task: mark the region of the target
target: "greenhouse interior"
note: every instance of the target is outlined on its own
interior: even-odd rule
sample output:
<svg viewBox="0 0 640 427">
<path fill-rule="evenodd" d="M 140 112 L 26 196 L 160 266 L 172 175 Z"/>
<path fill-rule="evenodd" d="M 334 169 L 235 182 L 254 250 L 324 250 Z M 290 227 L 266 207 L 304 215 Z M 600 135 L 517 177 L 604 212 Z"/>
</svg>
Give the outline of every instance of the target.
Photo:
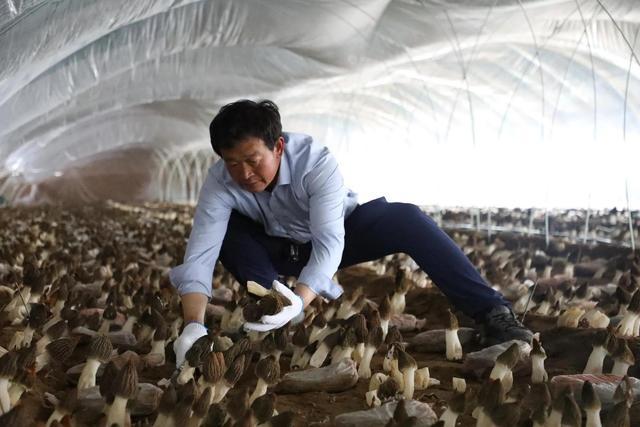
<svg viewBox="0 0 640 427">
<path fill-rule="evenodd" d="M 331 426 L 628 427 L 640 425 L 640 137 L 640 2 L 633 0 L 5 0 L 0 3 L 0 426 Z"/>
</svg>

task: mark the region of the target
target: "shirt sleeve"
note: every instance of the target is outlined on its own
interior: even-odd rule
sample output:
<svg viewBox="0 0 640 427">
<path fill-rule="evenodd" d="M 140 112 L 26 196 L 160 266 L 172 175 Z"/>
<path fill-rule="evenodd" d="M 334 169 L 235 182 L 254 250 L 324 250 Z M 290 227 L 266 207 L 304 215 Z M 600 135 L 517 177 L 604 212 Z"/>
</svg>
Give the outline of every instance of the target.
<svg viewBox="0 0 640 427">
<path fill-rule="evenodd" d="M 224 238 L 232 209 L 234 205 L 233 198 L 223 185 L 218 182 L 210 171 L 200 192 L 199 198 L 194 217 L 193 224 L 186 250 L 183 264 L 177 266 L 172 269 L 169 276 L 172 284 L 178 291 L 180 295 L 191 293 L 200 293 L 211 297 L 213 272 Z"/>
<path fill-rule="evenodd" d="M 305 176 L 303 182 L 309 197 L 309 208 L 312 249 L 308 263 L 302 270 L 298 280 L 308 286 L 315 292 L 328 299 L 336 299 L 342 294 L 343 290 L 340 285 L 331 280 L 337 270 L 341 260 L 344 247 L 344 201 L 347 190 L 335 159 L 324 147 L 325 153 L 321 158 Z"/>
</svg>

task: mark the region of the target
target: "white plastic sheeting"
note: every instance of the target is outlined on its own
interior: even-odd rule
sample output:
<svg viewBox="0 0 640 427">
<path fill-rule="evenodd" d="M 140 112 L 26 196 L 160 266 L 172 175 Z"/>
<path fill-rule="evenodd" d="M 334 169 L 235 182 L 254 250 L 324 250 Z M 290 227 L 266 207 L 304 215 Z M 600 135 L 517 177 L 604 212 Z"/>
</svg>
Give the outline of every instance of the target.
<svg viewBox="0 0 640 427">
<path fill-rule="evenodd" d="M 67 200 L 90 201 L 102 199 L 193 201 L 210 158 L 207 124 L 222 104 L 241 98 L 270 98 L 280 105 L 285 130 L 309 133 L 331 148 L 339 160 L 347 182 L 364 200 L 379 196 L 431 205 L 573 207 L 640 206 L 639 136 L 640 92 L 640 3 L 636 0 L 224 0 L 213 1 L 121 0 L 87 0 L 33 1 L 1 0 L 0 5 L 0 195 L 15 203 Z"/>
</svg>

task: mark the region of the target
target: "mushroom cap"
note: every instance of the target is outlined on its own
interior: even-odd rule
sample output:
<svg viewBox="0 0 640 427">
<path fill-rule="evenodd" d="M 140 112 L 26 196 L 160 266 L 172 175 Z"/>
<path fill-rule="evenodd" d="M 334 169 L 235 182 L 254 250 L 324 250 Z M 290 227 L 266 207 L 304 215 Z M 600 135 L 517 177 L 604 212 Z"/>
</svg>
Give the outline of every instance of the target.
<svg viewBox="0 0 640 427">
<path fill-rule="evenodd" d="M 324 316 L 322 315 L 316 315 L 313 319 L 311 326 L 314 326 L 318 328 L 324 328 L 327 324 L 327 322 Z"/>
<path fill-rule="evenodd" d="M 378 388 L 378 397 L 382 400 L 389 398 L 395 397 L 397 393 L 401 391 L 399 383 L 392 377 L 388 377 L 384 382 L 382 382 Z"/>
<path fill-rule="evenodd" d="M 417 368 L 417 364 L 415 360 L 412 356 L 402 349 L 398 349 L 398 366 L 401 372 L 406 369 Z"/>
<path fill-rule="evenodd" d="M 351 325 L 356 335 L 356 342 L 361 343 L 366 342 L 368 331 L 366 317 L 361 314 L 357 314 L 352 317 Z"/>
<path fill-rule="evenodd" d="M 385 341 L 387 345 L 398 345 L 404 347 L 403 344 L 404 341 L 401 333 L 398 327 L 394 325 L 394 326 L 390 327 L 387 334 L 386 339 Z"/>
<path fill-rule="evenodd" d="M 4 354 L 0 359 L 0 378 L 6 378 L 11 379 L 17 372 L 17 363 L 18 357 L 17 353 L 11 351 Z"/>
<path fill-rule="evenodd" d="M 461 414 L 465 411 L 466 397 L 466 393 L 454 392 L 448 403 L 448 406 L 454 413 Z"/>
<path fill-rule="evenodd" d="M 204 418 L 207 414 L 210 404 L 212 391 L 211 387 L 206 387 L 204 391 L 196 401 L 193 406 L 193 415 L 199 418 Z"/>
<path fill-rule="evenodd" d="M 636 314 L 640 313 L 640 288 L 633 293 L 633 294 L 630 300 L 627 310 L 631 312 Z"/>
<path fill-rule="evenodd" d="M 531 356 L 537 356 L 546 358 L 546 353 L 544 349 L 541 345 L 539 340 L 538 339 L 534 337 L 532 341 L 532 349 L 530 353 Z"/>
<path fill-rule="evenodd" d="M 286 325 L 273 331 L 273 336 L 274 342 L 276 349 L 281 351 L 285 351 L 289 343 L 289 329 L 288 325 Z"/>
<path fill-rule="evenodd" d="M 259 361 L 256 365 L 255 372 L 258 377 L 264 380 L 267 384 L 272 385 L 276 383 L 279 379 L 280 375 L 280 366 L 274 355 L 269 355 Z"/>
<path fill-rule="evenodd" d="M 163 323 L 163 324 L 157 327 L 154 333 L 153 337 L 154 341 L 166 341 L 169 336 L 169 327 L 165 324 L 167 323 Z"/>
<path fill-rule="evenodd" d="M 504 365 L 509 369 L 513 369 L 518 362 L 520 357 L 520 346 L 516 343 L 514 343 L 496 358 L 496 363 L 500 363 Z"/>
<path fill-rule="evenodd" d="M 104 334 L 96 334 L 91 340 L 89 347 L 88 358 L 98 359 L 100 362 L 105 363 L 109 360 L 113 347 L 111 342 L 108 336 Z"/>
<path fill-rule="evenodd" d="M 219 381 L 223 376 L 226 370 L 226 366 L 224 356 L 222 352 L 210 352 L 205 357 L 203 364 L 203 375 L 206 381 L 213 384 Z"/>
<path fill-rule="evenodd" d="M 304 347 L 308 344 L 310 333 L 308 329 L 304 325 L 301 321 L 296 327 L 295 331 L 293 335 L 292 340 L 293 345 L 300 347 Z"/>
<path fill-rule="evenodd" d="M 368 324 L 368 328 L 369 330 L 377 326 L 381 326 L 381 318 L 380 313 L 377 309 L 373 309 L 370 314 L 367 318 Z"/>
<path fill-rule="evenodd" d="M 582 427 L 582 416 L 580 408 L 577 404 L 574 398 L 572 392 L 564 396 L 564 407 L 562 415 L 562 425 L 566 425 L 572 427 Z"/>
<path fill-rule="evenodd" d="M 115 320 L 117 316 L 117 311 L 115 305 L 111 304 L 109 304 L 104 310 L 102 316 L 104 319 L 109 320 Z"/>
<path fill-rule="evenodd" d="M 170 383 L 167 389 L 163 393 L 159 402 L 158 411 L 161 413 L 167 413 L 171 412 L 171 408 L 173 408 L 176 404 L 178 399 L 177 392 L 173 383 Z"/>
<path fill-rule="evenodd" d="M 324 344 L 330 349 L 334 347 L 339 344 L 342 340 L 342 335 L 344 334 L 344 330 L 342 328 L 330 334 L 323 340 L 323 344 Z"/>
<path fill-rule="evenodd" d="M 17 366 L 21 369 L 28 369 L 32 366 L 35 361 L 37 354 L 37 347 L 34 341 L 29 347 L 25 347 L 17 351 L 18 358 L 17 359 Z"/>
<path fill-rule="evenodd" d="M 239 420 L 246 412 L 250 407 L 250 391 L 247 387 L 243 387 L 234 395 L 227 401 L 226 409 L 230 416 L 235 420 Z"/>
<path fill-rule="evenodd" d="M 116 365 L 113 361 L 109 361 L 106 365 L 101 376 L 99 377 L 98 382 L 100 393 L 105 398 L 110 395 L 112 395 L 112 389 L 111 385 L 115 380 L 119 372 L 119 371 Z"/>
<path fill-rule="evenodd" d="M 138 376 L 136 366 L 131 358 L 118 373 L 118 375 L 111 385 L 113 394 L 128 399 L 135 397 L 138 385 Z"/>
<path fill-rule="evenodd" d="M 218 403 L 213 403 L 215 404 L 210 405 L 206 418 L 202 425 L 220 427 L 224 424 L 227 414 L 222 405 Z"/>
<path fill-rule="evenodd" d="M 618 345 L 616 350 L 612 357 L 617 361 L 621 361 L 627 364 L 631 365 L 635 363 L 635 358 L 630 348 L 629 349 L 628 341 L 624 339 L 618 340 Z"/>
<path fill-rule="evenodd" d="M 483 407 L 488 410 L 496 407 L 502 403 L 503 399 L 503 388 L 502 383 L 500 379 L 496 379 L 494 380 L 488 379 L 482 386 L 478 397 L 479 405 Z"/>
<path fill-rule="evenodd" d="M 383 341 L 383 332 L 381 326 L 377 326 L 372 328 L 368 331 L 367 340 L 367 344 L 376 348 L 376 349 L 380 347 Z"/>
<path fill-rule="evenodd" d="M 235 359 L 240 355 L 247 352 L 252 350 L 252 345 L 250 341 L 246 336 L 236 342 L 227 350 L 224 353 L 225 362 L 227 366 L 230 366 Z"/>
<path fill-rule="evenodd" d="M 585 410 L 592 409 L 601 409 L 601 403 L 599 398 L 594 389 L 592 384 L 588 381 L 585 381 L 583 384 L 581 397 L 582 405 Z"/>
<path fill-rule="evenodd" d="M 243 373 L 244 369 L 245 359 L 245 355 L 240 355 L 230 364 L 224 376 L 224 378 L 228 384 L 233 385 L 239 380 Z"/>
<path fill-rule="evenodd" d="M 359 340 L 358 341 L 357 335 L 353 327 L 348 327 L 345 331 L 342 337 L 340 345 L 345 348 L 349 348 L 354 347 L 358 344 Z"/>
<path fill-rule="evenodd" d="M 246 321 L 251 322 L 258 322 L 264 314 L 263 309 L 258 303 L 251 302 L 243 307 L 243 316 Z"/>
<path fill-rule="evenodd" d="M 252 409 L 256 417 L 258 424 L 263 424 L 272 418 L 275 407 L 276 399 L 276 395 L 273 393 L 267 393 L 255 399 L 251 405 L 251 409 Z"/>
<path fill-rule="evenodd" d="M 79 339 L 70 337 L 63 337 L 50 342 L 46 347 L 47 352 L 49 353 L 52 359 L 57 361 L 62 362 L 69 358 L 75 349 Z"/>
<path fill-rule="evenodd" d="M 385 320 L 389 320 L 391 316 L 391 303 L 390 299 L 388 295 L 384 295 L 386 296 L 383 298 L 379 307 L 379 312 L 381 319 Z"/>
<path fill-rule="evenodd" d="M 518 402 L 509 403 L 501 404 L 489 410 L 489 416 L 494 425 L 499 426 L 511 426 L 516 425 L 520 417 L 520 406 Z"/>
<path fill-rule="evenodd" d="M 205 356 L 210 352 L 211 344 L 211 340 L 208 335 L 204 335 L 196 340 L 192 346 L 185 355 L 185 358 L 191 367 L 199 367 L 201 364 Z"/>
<path fill-rule="evenodd" d="M 45 324 L 49 315 L 49 311 L 47 307 L 43 304 L 31 304 L 30 311 L 29 309 L 28 323 L 31 328 L 36 330 Z"/>
<path fill-rule="evenodd" d="M 287 304 L 285 304 L 285 299 L 277 297 L 280 295 L 273 293 L 269 293 L 260 299 L 258 304 L 260 307 L 264 315 L 274 315 L 282 311 L 285 305 L 290 305 L 290 301 L 286 300 Z"/>
</svg>

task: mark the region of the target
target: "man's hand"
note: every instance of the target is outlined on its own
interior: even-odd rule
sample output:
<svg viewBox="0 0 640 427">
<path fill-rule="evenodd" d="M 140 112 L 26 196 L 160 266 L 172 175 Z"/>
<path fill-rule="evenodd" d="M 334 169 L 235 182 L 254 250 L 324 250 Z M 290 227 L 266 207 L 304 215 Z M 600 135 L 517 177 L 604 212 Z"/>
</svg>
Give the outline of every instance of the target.
<svg viewBox="0 0 640 427">
<path fill-rule="evenodd" d="M 274 315 L 265 315 L 261 317 L 260 322 L 253 323 L 251 322 L 244 323 L 244 330 L 251 331 L 264 332 L 280 328 L 293 319 L 299 317 L 304 312 L 304 299 L 292 291 L 285 285 L 274 279 L 272 286 L 272 289 L 280 293 L 292 303 L 287 306 L 285 306 L 281 312 Z"/>
<path fill-rule="evenodd" d="M 199 338 L 207 334 L 207 328 L 201 323 L 197 322 L 193 322 L 186 325 L 178 338 L 174 342 L 173 346 L 176 357 L 176 368 L 180 368 L 184 361 L 186 353 Z"/>
</svg>

